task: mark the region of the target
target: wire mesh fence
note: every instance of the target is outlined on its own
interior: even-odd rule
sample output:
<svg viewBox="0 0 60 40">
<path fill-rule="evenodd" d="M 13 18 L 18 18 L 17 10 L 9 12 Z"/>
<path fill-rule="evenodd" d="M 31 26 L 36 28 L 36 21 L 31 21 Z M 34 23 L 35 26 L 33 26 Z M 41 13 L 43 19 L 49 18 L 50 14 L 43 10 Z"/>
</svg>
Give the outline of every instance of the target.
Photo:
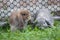
<svg viewBox="0 0 60 40">
<path fill-rule="evenodd" d="M 38 10 L 42 8 L 47 8 L 52 11 L 55 11 L 60 10 L 60 0 L 0 0 L 0 19 L 10 16 L 11 12 L 14 10 L 23 9 L 27 9 L 32 13 L 36 13 L 37 11 Z"/>
</svg>

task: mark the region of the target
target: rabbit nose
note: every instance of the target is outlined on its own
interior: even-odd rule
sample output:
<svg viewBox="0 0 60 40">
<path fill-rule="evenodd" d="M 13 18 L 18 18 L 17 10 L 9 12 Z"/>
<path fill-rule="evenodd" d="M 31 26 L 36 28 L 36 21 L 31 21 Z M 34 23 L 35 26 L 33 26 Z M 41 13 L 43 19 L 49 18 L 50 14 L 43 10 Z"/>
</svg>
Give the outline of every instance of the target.
<svg viewBox="0 0 60 40">
<path fill-rule="evenodd" d="M 27 17 L 30 19 L 31 19 L 31 16 Z"/>
</svg>

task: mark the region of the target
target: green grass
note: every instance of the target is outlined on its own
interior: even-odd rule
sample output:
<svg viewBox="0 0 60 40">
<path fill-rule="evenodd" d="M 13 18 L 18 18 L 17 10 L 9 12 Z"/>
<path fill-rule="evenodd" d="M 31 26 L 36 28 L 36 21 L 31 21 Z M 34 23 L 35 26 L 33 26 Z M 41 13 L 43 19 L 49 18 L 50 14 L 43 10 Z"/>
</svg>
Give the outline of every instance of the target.
<svg viewBox="0 0 60 40">
<path fill-rule="evenodd" d="M 33 29 L 33 30 L 30 28 L 26 29 L 26 30 L 21 32 L 19 31 L 14 32 L 10 32 L 9 26 L 3 27 L 5 28 L 0 27 L 0 40 L 60 40 L 60 21 L 55 21 L 55 25 L 54 23 L 55 26 L 52 28 L 47 28 L 43 30 L 36 28 Z M 29 25 L 28 25 L 29 27 L 31 26 Z"/>
</svg>

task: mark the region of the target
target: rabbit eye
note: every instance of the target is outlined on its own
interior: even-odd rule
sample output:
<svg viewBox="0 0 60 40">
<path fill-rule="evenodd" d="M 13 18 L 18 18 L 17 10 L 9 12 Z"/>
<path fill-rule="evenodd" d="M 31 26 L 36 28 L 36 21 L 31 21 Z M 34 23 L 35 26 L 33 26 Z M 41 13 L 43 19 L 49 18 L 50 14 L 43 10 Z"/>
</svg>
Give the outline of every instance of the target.
<svg viewBox="0 0 60 40">
<path fill-rule="evenodd" d="M 22 14 L 22 16 L 25 16 L 27 14 Z"/>
</svg>

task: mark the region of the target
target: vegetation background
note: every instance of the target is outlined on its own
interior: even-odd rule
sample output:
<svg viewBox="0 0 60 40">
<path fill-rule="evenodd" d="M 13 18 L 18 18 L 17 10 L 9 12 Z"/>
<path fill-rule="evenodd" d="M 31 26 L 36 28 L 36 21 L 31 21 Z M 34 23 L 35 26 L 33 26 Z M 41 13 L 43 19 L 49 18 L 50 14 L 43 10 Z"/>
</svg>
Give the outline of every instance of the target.
<svg viewBox="0 0 60 40">
<path fill-rule="evenodd" d="M 16 32 L 10 32 L 10 30 L 9 25 L 5 25 L 4 27 L 0 27 L 0 40 L 60 40 L 60 21 L 55 21 L 54 27 L 52 28 L 47 28 L 43 30 L 36 28 L 35 27 L 32 31 L 31 26 L 32 25 L 28 25 L 28 27 L 25 31 L 21 31 L 23 32 L 17 30 Z"/>
</svg>

